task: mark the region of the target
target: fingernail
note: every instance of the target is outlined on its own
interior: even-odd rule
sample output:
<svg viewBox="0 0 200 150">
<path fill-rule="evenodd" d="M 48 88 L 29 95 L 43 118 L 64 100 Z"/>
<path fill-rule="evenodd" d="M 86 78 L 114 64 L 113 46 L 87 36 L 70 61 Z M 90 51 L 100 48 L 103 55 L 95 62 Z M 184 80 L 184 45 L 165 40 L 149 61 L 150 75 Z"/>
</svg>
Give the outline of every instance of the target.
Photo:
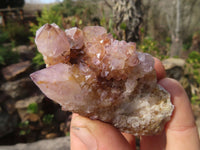
<svg viewBox="0 0 200 150">
<path fill-rule="evenodd" d="M 74 133 L 76 137 L 78 137 L 83 144 L 85 144 L 85 146 L 86 146 L 88 150 L 97 150 L 97 143 L 96 139 L 88 129 L 84 127 L 80 127 L 72 126 L 71 129 L 73 133 Z"/>
</svg>

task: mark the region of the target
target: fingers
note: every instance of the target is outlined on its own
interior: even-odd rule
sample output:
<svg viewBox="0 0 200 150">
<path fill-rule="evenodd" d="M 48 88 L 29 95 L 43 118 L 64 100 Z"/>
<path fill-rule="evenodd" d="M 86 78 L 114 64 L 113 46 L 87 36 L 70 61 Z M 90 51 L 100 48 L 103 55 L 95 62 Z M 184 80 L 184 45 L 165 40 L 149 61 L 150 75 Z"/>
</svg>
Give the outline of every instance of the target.
<svg viewBox="0 0 200 150">
<path fill-rule="evenodd" d="M 164 149 L 166 146 L 166 150 L 186 150 L 191 149 L 196 150 L 200 149 L 199 139 L 197 129 L 195 125 L 195 121 L 193 115 L 189 100 L 184 90 L 180 84 L 176 81 L 172 79 L 166 78 L 159 81 L 159 84 L 167 90 L 171 95 L 171 100 L 175 107 L 171 120 L 167 125 L 166 128 L 166 132 L 161 135 L 155 136 L 150 136 L 142 137 L 141 140 L 141 150 L 150 150 L 148 149 L 157 150 Z"/>
<path fill-rule="evenodd" d="M 120 132 L 116 129 L 110 125 L 99 121 L 97 120 L 91 120 L 87 118 L 78 115 L 74 116 L 73 114 L 71 125 L 71 135 L 70 133 L 71 139 L 71 150 L 102 150 L 100 149 L 107 150 L 131 150 L 132 148 Z"/>
<path fill-rule="evenodd" d="M 163 66 L 161 61 L 158 59 L 154 57 L 154 63 L 155 61 L 154 66 L 154 67 L 156 71 L 157 78 L 158 82 L 159 80 L 165 78 L 166 74 L 164 66 Z"/>
<path fill-rule="evenodd" d="M 165 148 L 166 144 L 166 139 L 164 131 L 161 135 L 151 136 L 142 136 L 140 139 L 140 146 L 141 150 L 163 150 Z"/>
<path fill-rule="evenodd" d="M 122 134 L 127 141 L 131 146 L 133 148 L 137 147 L 136 146 L 136 141 L 134 136 L 130 134 L 126 133 L 122 133 Z"/>
<path fill-rule="evenodd" d="M 141 150 L 150 150 L 148 149 L 156 150 L 160 150 L 164 148 L 166 144 L 165 132 L 164 134 L 164 131 L 161 135 L 153 136 L 142 136 L 140 139 Z M 161 61 L 158 59 L 154 57 L 154 67 L 156 71 L 157 79 L 158 81 L 164 78 L 165 78 L 166 74 L 165 69 Z"/>
<path fill-rule="evenodd" d="M 186 150 L 190 149 L 195 150 L 199 150 L 200 148 L 199 138 L 196 126 L 195 127 L 195 122 L 190 104 L 189 100 L 186 94 L 186 93 L 180 84 L 176 81 L 172 79 L 166 78 L 160 81 L 159 80 L 159 84 L 165 88 L 171 95 L 171 100 L 175 107 L 171 120 L 167 125 L 166 128 L 166 139 L 167 141 L 166 150 Z"/>
</svg>

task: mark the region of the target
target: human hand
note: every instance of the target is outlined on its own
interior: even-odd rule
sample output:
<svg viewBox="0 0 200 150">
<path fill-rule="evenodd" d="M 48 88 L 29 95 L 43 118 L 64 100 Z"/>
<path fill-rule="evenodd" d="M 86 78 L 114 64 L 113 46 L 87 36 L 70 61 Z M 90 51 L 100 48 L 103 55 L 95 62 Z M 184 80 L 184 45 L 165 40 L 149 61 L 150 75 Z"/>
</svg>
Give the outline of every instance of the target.
<svg viewBox="0 0 200 150">
<path fill-rule="evenodd" d="M 143 150 L 164 150 L 162 149 L 171 150 L 199 150 L 200 146 L 199 137 L 189 100 L 186 93 L 180 84 L 176 81 L 172 79 L 165 78 L 165 72 L 164 68 L 159 60 L 155 58 L 155 69 L 157 74 L 158 82 L 161 86 L 165 88 L 171 95 L 171 100 L 175 107 L 171 120 L 167 124 L 164 131 L 161 135 L 153 136 L 140 136 L 140 149 Z M 71 141 L 71 150 L 136 150 L 135 137 L 131 135 L 126 133 L 122 133 L 118 130 L 109 124 L 96 120 L 91 120 L 87 118 L 80 116 L 76 114 L 73 114 L 71 125 L 71 135 L 70 133 Z"/>
</svg>

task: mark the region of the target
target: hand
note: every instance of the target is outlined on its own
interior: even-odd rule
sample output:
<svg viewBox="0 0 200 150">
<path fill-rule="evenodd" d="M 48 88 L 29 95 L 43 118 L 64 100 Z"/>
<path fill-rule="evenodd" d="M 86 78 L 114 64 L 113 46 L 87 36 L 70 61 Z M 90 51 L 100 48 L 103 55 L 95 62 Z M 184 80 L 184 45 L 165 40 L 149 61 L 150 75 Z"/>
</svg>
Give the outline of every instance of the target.
<svg viewBox="0 0 200 150">
<path fill-rule="evenodd" d="M 184 90 L 180 84 L 176 81 L 172 79 L 165 78 L 165 72 L 164 68 L 159 60 L 155 58 L 155 69 L 157 73 L 158 83 L 168 91 L 171 95 L 171 100 L 175 107 L 171 120 L 167 124 L 164 131 L 161 135 L 153 136 L 144 136 L 140 137 L 140 149 L 143 150 L 164 150 L 162 149 L 171 150 L 199 150 L 200 146 L 199 137 L 189 100 Z M 76 114 L 73 114 L 71 125 L 71 150 L 136 150 L 135 137 L 129 134 L 125 133 L 120 133 L 117 129 L 110 125 L 97 120 L 91 120 L 87 118 L 80 116 Z"/>
</svg>

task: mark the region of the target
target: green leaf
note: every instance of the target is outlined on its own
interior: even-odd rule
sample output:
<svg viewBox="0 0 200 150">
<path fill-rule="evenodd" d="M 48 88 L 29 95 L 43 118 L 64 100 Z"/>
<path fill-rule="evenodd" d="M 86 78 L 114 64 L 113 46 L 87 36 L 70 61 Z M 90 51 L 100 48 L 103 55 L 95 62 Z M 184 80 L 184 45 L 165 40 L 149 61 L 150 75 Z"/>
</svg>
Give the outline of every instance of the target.
<svg viewBox="0 0 200 150">
<path fill-rule="evenodd" d="M 120 29 L 125 30 L 126 30 L 127 26 L 126 27 L 126 23 L 122 22 L 120 25 Z"/>
<path fill-rule="evenodd" d="M 37 113 L 38 111 L 38 104 L 34 102 L 35 103 L 32 103 L 28 106 L 27 111 L 29 113 Z"/>
<path fill-rule="evenodd" d="M 53 120 L 54 116 L 53 114 L 47 114 L 46 116 L 45 114 L 42 120 L 43 120 L 43 123 L 47 124 L 51 124 Z"/>
<path fill-rule="evenodd" d="M 39 67 L 45 64 L 43 58 L 42 54 L 38 52 L 37 52 L 35 56 L 32 61 L 34 65 L 35 63 L 36 67 Z"/>
</svg>

